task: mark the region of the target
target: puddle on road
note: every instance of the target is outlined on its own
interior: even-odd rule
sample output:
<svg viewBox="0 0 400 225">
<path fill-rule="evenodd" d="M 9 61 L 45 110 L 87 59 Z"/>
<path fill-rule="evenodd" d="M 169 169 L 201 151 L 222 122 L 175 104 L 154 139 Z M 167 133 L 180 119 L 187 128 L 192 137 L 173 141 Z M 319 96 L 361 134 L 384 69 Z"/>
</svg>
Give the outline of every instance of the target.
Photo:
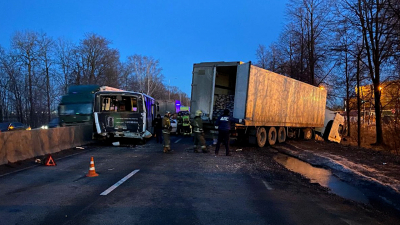
<svg viewBox="0 0 400 225">
<path fill-rule="evenodd" d="M 295 158 L 294 158 L 280 153 L 274 156 L 274 160 L 284 166 L 288 169 L 294 172 L 301 174 L 309 179 L 310 179 L 311 183 L 317 183 L 324 187 L 330 188 L 331 192 L 344 198 L 367 204 L 368 204 L 368 200 L 366 196 L 358 189 L 353 186 L 346 183 L 342 181 L 338 178 L 333 175 L 329 170 L 324 169 L 315 167 L 307 163 Z"/>
</svg>

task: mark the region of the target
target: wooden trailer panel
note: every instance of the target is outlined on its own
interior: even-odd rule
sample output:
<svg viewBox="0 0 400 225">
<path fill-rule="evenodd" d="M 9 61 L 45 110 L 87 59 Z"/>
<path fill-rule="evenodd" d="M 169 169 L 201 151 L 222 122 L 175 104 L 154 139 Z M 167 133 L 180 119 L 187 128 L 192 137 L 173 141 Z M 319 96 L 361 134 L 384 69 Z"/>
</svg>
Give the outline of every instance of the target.
<svg viewBox="0 0 400 225">
<path fill-rule="evenodd" d="M 245 126 L 277 126 L 300 127 L 322 127 L 324 124 L 324 116 L 326 104 L 326 98 L 327 92 L 319 88 L 270 71 L 259 68 L 255 66 L 250 66 L 250 70 L 247 93 L 247 101 L 242 103 L 245 104 Z M 235 105 L 235 109 L 240 107 Z M 235 103 L 241 104 L 235 101 Z"/>
</svg>

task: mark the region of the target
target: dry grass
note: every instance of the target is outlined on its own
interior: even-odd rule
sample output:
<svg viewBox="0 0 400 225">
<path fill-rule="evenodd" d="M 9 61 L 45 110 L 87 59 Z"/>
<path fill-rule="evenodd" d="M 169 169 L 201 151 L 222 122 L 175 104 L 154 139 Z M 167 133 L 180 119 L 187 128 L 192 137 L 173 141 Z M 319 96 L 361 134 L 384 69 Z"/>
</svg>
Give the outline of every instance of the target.
<svg viewBox="0 0 400 225">
<path fill-rule="evenodd" d="M 383 129 L 384 145 L 380 146 L 370 145 L 376 143 L 376 128 L 373 124 L 368 126 L 366 125 L 361 127 L 361 147 L 366 148 L 372 149 L 380 151 L 386 151 L 390 153 L 395 155 L 400 158 L 400 124 L 397 119 L 396 122 L 392 121 L 391 123 L 383 124 Z M 358 128 L 357 123 L 351 123 L 350 137 L 346 137 L 342 144 L 349 145 L 357 146 L 358 135 Z"/>
</svg>

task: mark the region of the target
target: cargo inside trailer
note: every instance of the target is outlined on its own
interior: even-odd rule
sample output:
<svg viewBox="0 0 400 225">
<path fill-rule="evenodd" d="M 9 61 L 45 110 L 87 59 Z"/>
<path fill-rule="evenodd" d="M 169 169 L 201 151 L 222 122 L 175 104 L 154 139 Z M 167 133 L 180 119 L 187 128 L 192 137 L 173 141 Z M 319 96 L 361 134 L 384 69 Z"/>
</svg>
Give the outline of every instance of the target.
<svg viewBox="0 0 400 225">
<path fill-rule="evenodd" d="M 229 109 L 232 117 L 234 106 L 235 91 L 237 72 L 237 65 L 233 66 L 222 66 L 216 67 L 215 87 L 214 91 L 213 112 L 213 119 L 217 119 L 221 115 L 223 114 L 224 109 Z"/>
</svg>

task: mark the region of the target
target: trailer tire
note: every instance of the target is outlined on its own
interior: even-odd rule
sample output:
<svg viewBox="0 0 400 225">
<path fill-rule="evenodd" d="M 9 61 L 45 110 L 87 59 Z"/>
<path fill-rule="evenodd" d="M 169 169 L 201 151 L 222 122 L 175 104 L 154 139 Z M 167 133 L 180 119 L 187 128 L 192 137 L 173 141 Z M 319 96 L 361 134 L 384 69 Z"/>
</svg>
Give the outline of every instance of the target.
<svg viewBox="0 0 400 225">
<path fill-rule="evenodd" d="M 306 140 L 311 140 L 313 137 L 313 132 L 311 128 L 307 128 L 303 129 L 303 139 Z"/>
<path fill-rule="evenodd" d="M 268 131 L 268 142 L 270 146 L 271 144 L 271 146 L 275 144 L 277 140 L 277 132 L 275 127 L 270 127 Z"/>
<path fill-rule="evenodd" d="M 278 143 L 284 143 L 286 140 L 286 131 L 285 127 L 279 127 L 278 132 Z"/>
<path fill-rule="evenodd" d="M 264 147 L 266 143 L 267 139 L 267 133 L 265 128 L 263 127 L 259 127 L 257 130 L 256 136 L 257 144 L 260 148 Z"/>
</svg>

